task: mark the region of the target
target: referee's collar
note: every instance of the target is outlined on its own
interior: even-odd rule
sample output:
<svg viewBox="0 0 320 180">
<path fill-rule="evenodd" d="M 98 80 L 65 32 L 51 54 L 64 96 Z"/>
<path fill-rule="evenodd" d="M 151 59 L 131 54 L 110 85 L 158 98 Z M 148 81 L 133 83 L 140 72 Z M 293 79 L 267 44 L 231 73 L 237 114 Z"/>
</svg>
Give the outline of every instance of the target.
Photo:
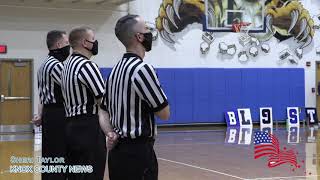
<svg viewBox="0 0 320 180">
<path fill-rule="evenodd" d="M 70 56 L 79 56 L 84 58 L 88 60 L 89 60 L 88 57 L 85 56 L 79 53 L 74 53 Z"/>
<path fill-rule="evenodd" d="M 124 54 L 123 57 L 124 58 L 137 57 L 141 60 L 143 59 L 138 55 L 134 53 L 130 52 L 128 52 Z"/>
</svg>

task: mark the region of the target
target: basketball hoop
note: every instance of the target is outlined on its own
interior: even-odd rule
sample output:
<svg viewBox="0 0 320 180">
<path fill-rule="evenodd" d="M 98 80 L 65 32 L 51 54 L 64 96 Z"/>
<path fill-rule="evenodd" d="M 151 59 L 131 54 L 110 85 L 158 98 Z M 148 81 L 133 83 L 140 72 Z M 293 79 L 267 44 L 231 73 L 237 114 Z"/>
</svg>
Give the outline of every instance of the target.
<svg viewBox="0 0 320 180">
<path fill-rule="evenodd" d="M 251 23 L 245 22 L 233 22 L 232 25 L 232 31 L 234 32 L 238 32 L 236 33 L 240 32 L 243 27 L 247 27 L 247 26 L 251 25 Z"/>
</svg>

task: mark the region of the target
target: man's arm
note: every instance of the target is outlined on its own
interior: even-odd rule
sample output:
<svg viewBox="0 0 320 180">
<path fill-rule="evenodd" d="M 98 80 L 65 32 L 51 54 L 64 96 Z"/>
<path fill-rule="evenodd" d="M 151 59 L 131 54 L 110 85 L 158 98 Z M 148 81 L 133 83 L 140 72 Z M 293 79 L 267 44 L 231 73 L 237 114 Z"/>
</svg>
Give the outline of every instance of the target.
<svg viewBox="0 0 320 180">
<path fill-rule="evenodd" d="M 168 120 L 170 116 L 170 107 L 166 96 L 161 86 L 155 71 L 153 67 L 149 65 L 145 64 L 135 75 L 134 73 L 134 78 L 132 79 L 135 90 L 139 96 L 141 98 L 146 101 L 147 101 L 155 115 L 159 117 L 160 119 L 164 120 Z"/>
<path fill-rule="evenodd" d="M 107 149 L 111 150 L 117 143 L 118 137 L 117 133 L 115 133 L 112 129 L 112 127 L 110 121 L 110 117 L 107 111 L 103 110 L 104 109 L 99 108 L 99 120 L 100 126 L 106 136 Z"/>
<path fill-rule="evenodd" d="M 99 104 L 97 105 L 99 105 L 99 109 L 98 113 L 99 117 L 99 123 L 101 128 L 106 136 L 109 132 L 113 132 L 112 126 L 110 122 L 110 118 L 109 113 L 100 107 L 101 98 L 99 99 L 98 100 Z"/>
<path fill-rule="evenodd" d="M 40 126 L 41 124 L 42 118 L 43 108 L 43 104 L 41 102 L 41 97 L 40 97 L 41 92 L 40 88 L 41 90 L 40 86 L 41 82 L 40 84 L 39 74 L 40 76 L 39 72 L 39 70 L 37 74 L 37 78 L 38 94 L 39 101 L 38 108 L 38 114 L 35 114 L 35 115 L 32 120 L 31 122 L 37 126 Z"/>
<path fill-rule="evenodd" d="M 88 87 L 98 101 L 103 95 L 104 89 L 104 85 L 102 76 L 97 65 L 92 62 L 88 62 L 84 64 L 83 64 L 79 71 L 78 77 L 81 83 Z"/>
<path fill-rule="evenodd" d="M 108 113 L 106 105 L 107 104 L 106 100 L 107 102 L 107 88 L 105 92 L 103 98 L 98 99 L 99 110 L 98 112 L 99 118 L 99 122 L 100 126 L 104 133 L 106 137 L 106 141 L 107 149 L 111 150 L 117 143 L 118 138 L 118 134 L 113 131 L 113 128 L 111 124 L 110 117 L 109 113 Z M 105 86 L 107 87 L 107 85 Z"/>
<path fill-rule="evenodd" d="M 38 114 L 41 118 L 42 117 L 43 111 L 43 104 L 39 103 L 38 106 Z"/>
<path fill-rule="evenodd" d="M 168 105 L 161 110 L 157 112 L 155 112 L 156 117 L 157 116 L 162 120 L 168 120 L 170 116 L 170 106 Z"/>
<path fill-rule="evenodd" d="M 58 63 L 56 63 L 53 68 L 50 74 L 50 75 L 56 83 L 60 85 L 61 87 L 61 76 L 63 69 L 64 68 L 62 63 L 60 62 Z"/>
<path fill-rule="evenodd" d="M 34 116 L 33 120 L 32 118 L 32 124 L 33 122 L 36 126 L 40 126 L 42 123 L 42 118 L 43 108 L 43 104 L 39 103 L 38 106 L 38 114 Z"/>
</svg>

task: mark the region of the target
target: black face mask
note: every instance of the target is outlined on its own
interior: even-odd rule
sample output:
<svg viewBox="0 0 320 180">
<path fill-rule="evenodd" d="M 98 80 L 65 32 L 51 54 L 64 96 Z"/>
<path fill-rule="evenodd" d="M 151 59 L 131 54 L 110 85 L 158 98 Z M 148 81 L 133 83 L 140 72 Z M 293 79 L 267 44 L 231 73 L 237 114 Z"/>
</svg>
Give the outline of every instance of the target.
<svg viewBox="0 0 320 180">
<path fill-rule="evenodd" d="M 144 42 L 143 40 L 142 44 L 144 47 L 147 53 L 148 52 L 152 49 L 152 33 L 150 32 L 147 33 L 142 33 L 144 36 Z"/>
<path fill-rule="evenodd" d="M 87 48 L 86 49 L 90 51 L 92 54 L 93 55 L 97 55 L 98 53 L 98 41 L 96 40 L 93 42 L 86 40 L 88 42 L 93 44 L 92 49 L 91 50 Z"/>
<path fill-rule="evenodd" d="M 66 60 L 70 53 L 70 45 L 66 45 L 68 46 L 64 46 L 63 48 L 51 50 L 50 51 L 49 55 L 53 56 L 54 57 L 60 61 L 61 62 L 65 60 Z"/>
</svg>

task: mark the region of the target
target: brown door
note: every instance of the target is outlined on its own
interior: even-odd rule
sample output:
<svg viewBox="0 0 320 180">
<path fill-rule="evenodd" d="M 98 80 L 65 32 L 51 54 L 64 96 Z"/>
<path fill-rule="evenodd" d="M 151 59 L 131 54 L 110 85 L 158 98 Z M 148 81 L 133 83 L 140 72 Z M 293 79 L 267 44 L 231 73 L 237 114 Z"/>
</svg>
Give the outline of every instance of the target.
<svg viewBox="0 0 320 180">
<path fill-rule="evenodd" d="M 32 177 L 37 173 L 31 173 L 28 168 L 28 171 L 24 173 L 23 174 L 20 170 L 20 173 L 15 171 L 17 166 L 29 166 L 34 167 L 34 165 L 32 162 L 20 164 L 16 162 L 11 161 L 13 157 L 21 158 L 23 157 L 30 158 L 34 158 L 33 153 L 34 153 L 33 144 L 34 144 L 33 140 L 17 140 L 15 141 L 0 141 L 0 179 L 3 180 L 31 180 L 36 179 Z M 40 180 L 42 178 L 36 178 Z M 11 166 L 11 170 L 10 172 L 10 168 Z M 39 166 L 38 163 L 37 166 Z"/>
<path fill-rule="evenodd" d="M 18 61 L 12 60 L 0 60 L 0 133 L 6 132 L 29 131 L 31 130 L 30 122 L 32 115 L 31 113 L 32 109 L 31 97 L 32 93 L 31 89 L 32 83 L 32 66 L 31 61 L 23 60 Z"/>
</svg>

